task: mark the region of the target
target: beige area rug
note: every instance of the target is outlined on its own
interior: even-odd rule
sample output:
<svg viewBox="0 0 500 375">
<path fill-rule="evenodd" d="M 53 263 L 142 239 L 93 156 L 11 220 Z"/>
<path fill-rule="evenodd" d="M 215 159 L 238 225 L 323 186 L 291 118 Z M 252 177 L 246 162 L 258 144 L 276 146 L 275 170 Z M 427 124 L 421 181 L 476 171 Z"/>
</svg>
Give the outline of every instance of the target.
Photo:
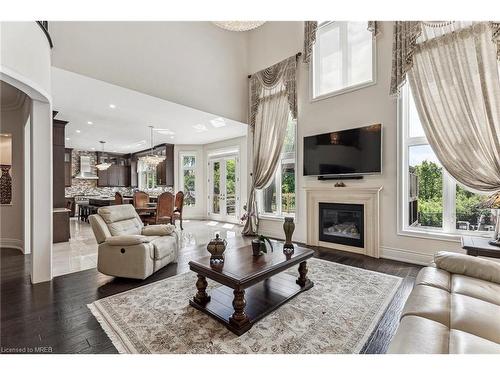
<svg viewBox="0 0 500 375">
<path fill-rule="evenodd" d="M 88 306 L 120 353 L 282 353 L 286 354 L 307 353 L 359 353 L 396 292 L 402 278 L 316 259 L 310 259 L 308 263 L 309 277 L 315 284 L 313 288 L 298 295 L 258 322 L 246 333 L 238 337 L 216 320 L 190 306 L 188 301 L 195 292 L 196 274 L 189 272 L 99 300 Z M 215 282 L 208 280 L 210 289 L 219 285 Z M 285 272 L 297 276 L 295 267 Z"/>
</svg>

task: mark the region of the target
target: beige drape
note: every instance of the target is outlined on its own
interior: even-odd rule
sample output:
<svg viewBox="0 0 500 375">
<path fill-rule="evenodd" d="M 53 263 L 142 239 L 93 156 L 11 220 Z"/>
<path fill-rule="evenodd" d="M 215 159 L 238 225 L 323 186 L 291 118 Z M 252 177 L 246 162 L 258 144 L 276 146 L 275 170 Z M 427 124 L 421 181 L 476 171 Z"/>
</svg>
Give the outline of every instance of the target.
<svg viewBox="0 0 500 375">
<path fill-rule="evenodd" d="M 316 40 L 316 33 L 318 25 L 318 21 L 304 21 L 304 52 L 303 63 L 309 63 L 312 55 L 313 46 Z"/>
<path fill-rule="evenodd" d="M 296 118 L 296 72 L 297 68 L 296 55 L 253 75 L 250 82 L 251 114 L 250 124 L 253 136 L 253 169 L 251 187 L 247 205 L 248 217 L 243 230 L 244 235 L 253 235 L 257 234 L 258 218 L 258 213 L 256 201 L 256 190 L 264 188 L 273 177 L 279 161 L 286 133 L 289 114 Z"/>
<path fill-rule="evenodd" d="M 437 157 L 446 170 L 459 182 L 473 189 L 492 192 L 500 189 L 500 85 L 495 44 L 491 43 L 492 37 L 492 28 L 486 23 L 479 23 L 467 28 L 440 36 L 417 45 L 413 55 L 413 67 L 409 76 L 412 91 L 421 122 L 428 140 Z"/>
</svg>

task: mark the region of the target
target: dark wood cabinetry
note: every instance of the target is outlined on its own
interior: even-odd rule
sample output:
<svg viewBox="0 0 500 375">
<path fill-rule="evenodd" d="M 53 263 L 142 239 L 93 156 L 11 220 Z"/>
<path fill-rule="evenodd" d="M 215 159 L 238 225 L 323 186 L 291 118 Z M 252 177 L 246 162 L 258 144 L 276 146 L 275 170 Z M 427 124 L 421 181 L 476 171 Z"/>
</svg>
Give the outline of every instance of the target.
<svg viewBox="0 0 500 375">
<path fill-rule="evenodd" d="M 98 162 L 106 161 L 112 164 L 108 169 L 104 170 L 98 170 L 98 180 L 97 185 L 100 187 L 127 187 L 131 185 L 131 171 L 130 158 L 123 155 L 118 156 L 116 155 L 98 155 Z"/>
<path fill-rule="evenodd" d="M 157 184 L 160 186 L 174 186 L 174 144 L 167 144 L 162 147 L 165 147 L 165 160 L 158 164 L 156 169 L 157 177 Z"/>
<path fill-rule="evenodd" d="M 65 148 L 64 161 L 64 179 L 65 187 L 70 187 L 72 183 L 72 149 Z"/>
<path fill-rule="evenodd" d="M 66 183 L 66 172 L 65 159 L 66 155 L 65 144 L 65 127 L 68 122 L 60 120 L 54 118 L 58 114 L 54 110 L 53 114 L 53 176 L 53 242 L 64 242 L 68 241 L 70 237 L 69 216 L 70 210 L 66 209 L 65 189 Z"/>
<path fill-rule="evenodd" d="M 53 119 L 53 207 L 56 208 L 65 207 L 65 168 L 64 164 L 65 158 L 65 127 L 68 122 L 60 120 Z"/>
<path fill-rule="evenodd" d="M 138 165 L 138 158 L 148 155 L 151 151 L 147 150 L 133 154 L 121 154 L 97 153 L 97 163 L 105 162 L 112 163 L 108 169 L 97 171 L 98 178 L 97 187 L 138 187 L 138 175 L 137 171 Z M 174 186 L 174 144 L 163 144 L 154 148 L 154 152 L 161 155 L 165 156 L 165 160 L 158 164 L 156 170 L 157 186 Z"/>
</svg>

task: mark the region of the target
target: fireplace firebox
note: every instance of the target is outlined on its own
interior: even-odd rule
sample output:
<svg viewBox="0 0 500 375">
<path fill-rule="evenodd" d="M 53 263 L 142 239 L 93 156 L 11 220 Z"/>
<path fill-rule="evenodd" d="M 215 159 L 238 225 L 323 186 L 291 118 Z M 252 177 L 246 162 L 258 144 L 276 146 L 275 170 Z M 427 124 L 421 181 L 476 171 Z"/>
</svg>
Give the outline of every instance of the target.
<svg viewBox="0 0 500 375">
<path fill-rule="evenodd" d="M 319 203 L 319 240 L 322 241 L 363 248 L 364 246 L 364 205 L 360 204 L 323 203 Z"/>
</svg>

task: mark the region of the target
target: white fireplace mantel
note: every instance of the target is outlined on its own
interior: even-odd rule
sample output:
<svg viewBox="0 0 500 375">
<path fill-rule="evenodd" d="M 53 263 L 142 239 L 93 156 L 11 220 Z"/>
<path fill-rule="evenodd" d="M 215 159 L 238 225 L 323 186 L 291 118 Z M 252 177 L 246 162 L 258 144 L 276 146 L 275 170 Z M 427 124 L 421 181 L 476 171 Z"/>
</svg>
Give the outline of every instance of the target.
<svg viewBox="0 0 500 375">
<path fill-rule="evenodd" d="M 307 214 L 307 244 L 313 246 L 321 246 L 346 251 L 354 252 L 378 258 L 380 254 L 379 223 L 379 211 L 380 193 L 383 186 L 373 187 L 355 187 L 351 186 L 341 187 L 305 187 L 306 194 Z M 364 204 L 364 248 L 320 241 L 319 238 L 319 203 L 329 203 Z"/>
</svg>

